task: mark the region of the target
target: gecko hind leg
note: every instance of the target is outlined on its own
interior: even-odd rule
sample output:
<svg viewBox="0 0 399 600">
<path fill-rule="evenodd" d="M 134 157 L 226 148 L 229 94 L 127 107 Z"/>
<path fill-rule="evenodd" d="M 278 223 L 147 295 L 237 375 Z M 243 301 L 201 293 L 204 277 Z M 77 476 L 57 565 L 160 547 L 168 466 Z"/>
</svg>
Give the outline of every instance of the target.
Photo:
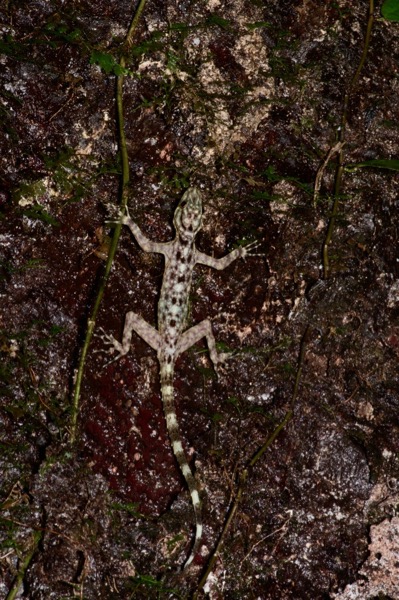
<svg viewBox="0 0 399 600">
<path fill-rule="evenodd" d="M 110 346 L 109 351 L 111 353 L 117 352 L 117 356 L 107 363 L 107 365 L 119 359 L 127 354 L 130 351 L 132 334 L 134 332 L 138 335 L 152 348 L 156 351 L 160 349 L 162 339 L 158 331 L 148 323 L 139 315 L 132 311 L 131 311 L 126 314 L 122 338 L 122 342 L 120 342 L 112 335 L 105 333 L 102 328 L 103 334 L 100 336 L 106 344 Z"/>
<path fill-rule="evenodd" d="M 217 374 L 219 365 L 234 355 L 234 353 L 218 353 L 216 349 L 216 343 L 211 324 L 210 319 L 205 319 L 199 323 L 184 332 L 181 336 L 177 343 L 176 350 L 176 357 L 194 345 L 201 339 L 204 337 L 206 338 L 210 356 L 216 372 Z"/>
</svg>

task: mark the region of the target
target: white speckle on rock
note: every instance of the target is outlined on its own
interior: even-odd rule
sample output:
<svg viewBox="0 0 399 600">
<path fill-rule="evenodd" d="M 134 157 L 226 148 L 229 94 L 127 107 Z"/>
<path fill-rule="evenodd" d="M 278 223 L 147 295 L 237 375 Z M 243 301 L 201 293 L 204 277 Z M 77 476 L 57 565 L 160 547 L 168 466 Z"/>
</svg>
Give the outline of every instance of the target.
<svg viewBox="0 0 399 600">
<path fill-rule="evenodd" d="M 399 280 L 395 280 L 391 286 L 388 293 L 388 300 L 387 304 L 388 308 L 393 308 L 396 306 L 395 305 L 399 304 Z"/>
</svg>

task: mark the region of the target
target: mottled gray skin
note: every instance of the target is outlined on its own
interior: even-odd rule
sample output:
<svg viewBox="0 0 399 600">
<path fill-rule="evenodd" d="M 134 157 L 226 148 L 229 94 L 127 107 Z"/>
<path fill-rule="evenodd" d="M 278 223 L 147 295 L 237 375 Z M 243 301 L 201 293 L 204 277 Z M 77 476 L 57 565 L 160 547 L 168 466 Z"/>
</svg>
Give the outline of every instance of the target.
<svg viewBox="0 0 399 600">
<path fill-rule="evenodd" d="M 177 357 L 204 337 L 206 338 L 211 359 L 216 369 L 218 364 L 226 359 L 228 355 L 217 353 L 210 320 L 207 319 L 185 331 L 193 269 L 196 264 L 202 264 L 220 270 L 224 269 L 238 258 L 245 258 L 257 244 L 253 243 L 237 249 L 219 260 L 199 252 L 195 246 L 195 238 L 202 225 L 202 201 L 200 191 L 193 187 L 185 192 L 175 212 L 174 221 L 176 236 L 173 241 L 166 243 L 151 242 L 141 231 L 128 214 L 122 217 L 121 223 L 128 226 L 141 248 L 146 252 L 162 253 L 166 259 L 161 293 L 158 305 L 158 331 L 134 312 L 127 312 L 121 344 L 113 336 L 105 335 L 106 340 L 111 346 L 111 351 L 117 351 L 118 355 L 114 361 L 127 354 L 130 349 L 133 330 L 156 351 L 160 366 L 161 391 L 167 427 L 173 450 L 189 489 L 196 518 L 196 532 L 194 545 L 191 553 L 185 564 L 185 568 L 189 566 L 201 545 L 202 527 L 201 504 L 196 482 L 187 461 L 182 445 L 174 404 L 173 386 L 174 366 Z"/>
</svg>

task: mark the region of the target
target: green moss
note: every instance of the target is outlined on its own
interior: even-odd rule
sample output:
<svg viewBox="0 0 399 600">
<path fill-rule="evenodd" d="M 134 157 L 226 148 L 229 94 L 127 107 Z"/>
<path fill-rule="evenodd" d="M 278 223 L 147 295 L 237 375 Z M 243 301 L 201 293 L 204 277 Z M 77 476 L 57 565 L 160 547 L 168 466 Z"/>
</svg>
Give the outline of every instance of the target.
<svg viewBox="0 0 399 600">
<path fill-rule="evenodd" d="M 131 591 L 135 594 L 132 598 L 136 597 L 138 598 L 143 597 L 150 599 L 155 598 L 159 599 L 172 597 L 179 600 L 185 598 L 177 589 L 168 587 L 162 582 L 150 576 L 144 575 L 137 575 L 129 580 L 127 589 Z"/>
<path fill-rule="evenodd" d="M 112 73 L 117 76 L 124 75 L 128 75 L 132 72 L 125 68 L 122 68 L 115 58 L 111 53 L 98 50 L 94 49 L 90 56 L 90 64 L 95 64 L 101 68 L 107 75 Z"/>
<path fill-rule="evenodd" d="M 139 503 L 128 503 L 116 502 L 112 502 L 110 508 L 114 511 L 118 511 L 125 512 L 136 518 L 140 518 L 143 516 L 142 515 L 138 509 L 139 509 Z"/>
</svg>

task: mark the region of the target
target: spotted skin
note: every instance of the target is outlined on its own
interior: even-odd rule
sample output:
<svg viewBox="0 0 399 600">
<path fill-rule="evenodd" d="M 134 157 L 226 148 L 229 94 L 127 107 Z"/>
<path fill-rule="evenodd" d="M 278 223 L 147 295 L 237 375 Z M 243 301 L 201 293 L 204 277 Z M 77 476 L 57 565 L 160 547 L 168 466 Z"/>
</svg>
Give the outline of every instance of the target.
<svg viewBox="0 0 399 600">
<path fill-rule="evenodd" d="M 186 330 L 188 306 L 193 270 L 196 264 L 202 264 L 220 270 L 224 269 L 238 258 L 245 258 L 258 244 L 254 243 L 234 250 L 224 257 L 217 259 L 199 252 L 195 246 L 195 238 L 202 225 L 202 201 L 200 191 L 193 186 L 185 192 L 175 212 L 174 221 L 176 232 L 175 239 L 167 243 L 151 242 L 141 231 L 127 213 L 121 219 L 122 224 L 128 226 L 141 248 L 146 252 L 162 253 L 166 259 L 162 287 L 158 307 L 158 329 L 154 328 L 134 312 L 127 312 L 121 344 L 112 336 L 106 334 L 105 338 L 111 347 L 111 352 L 117 350 L 116 360 L 128 353 L 130 349 L 133 330 L 157 352 L 160 368 L 160 376 L 162 399 L 167 428 L 174 454 L 189 488 L 196 521 L 195 539 L 192 551 L 185 565 L 185 569 L 190 565 L 201 546 L 202 526 L 201 504 L 197 486 L 183 449 L 174 404 L 173 384 L 175 359 L 205 336 L 208 345 L 210 356 L 215 368 L 227 358 L 227 354 L 217 352 L 211 322 L 207 319 Z"/>
</svg>

